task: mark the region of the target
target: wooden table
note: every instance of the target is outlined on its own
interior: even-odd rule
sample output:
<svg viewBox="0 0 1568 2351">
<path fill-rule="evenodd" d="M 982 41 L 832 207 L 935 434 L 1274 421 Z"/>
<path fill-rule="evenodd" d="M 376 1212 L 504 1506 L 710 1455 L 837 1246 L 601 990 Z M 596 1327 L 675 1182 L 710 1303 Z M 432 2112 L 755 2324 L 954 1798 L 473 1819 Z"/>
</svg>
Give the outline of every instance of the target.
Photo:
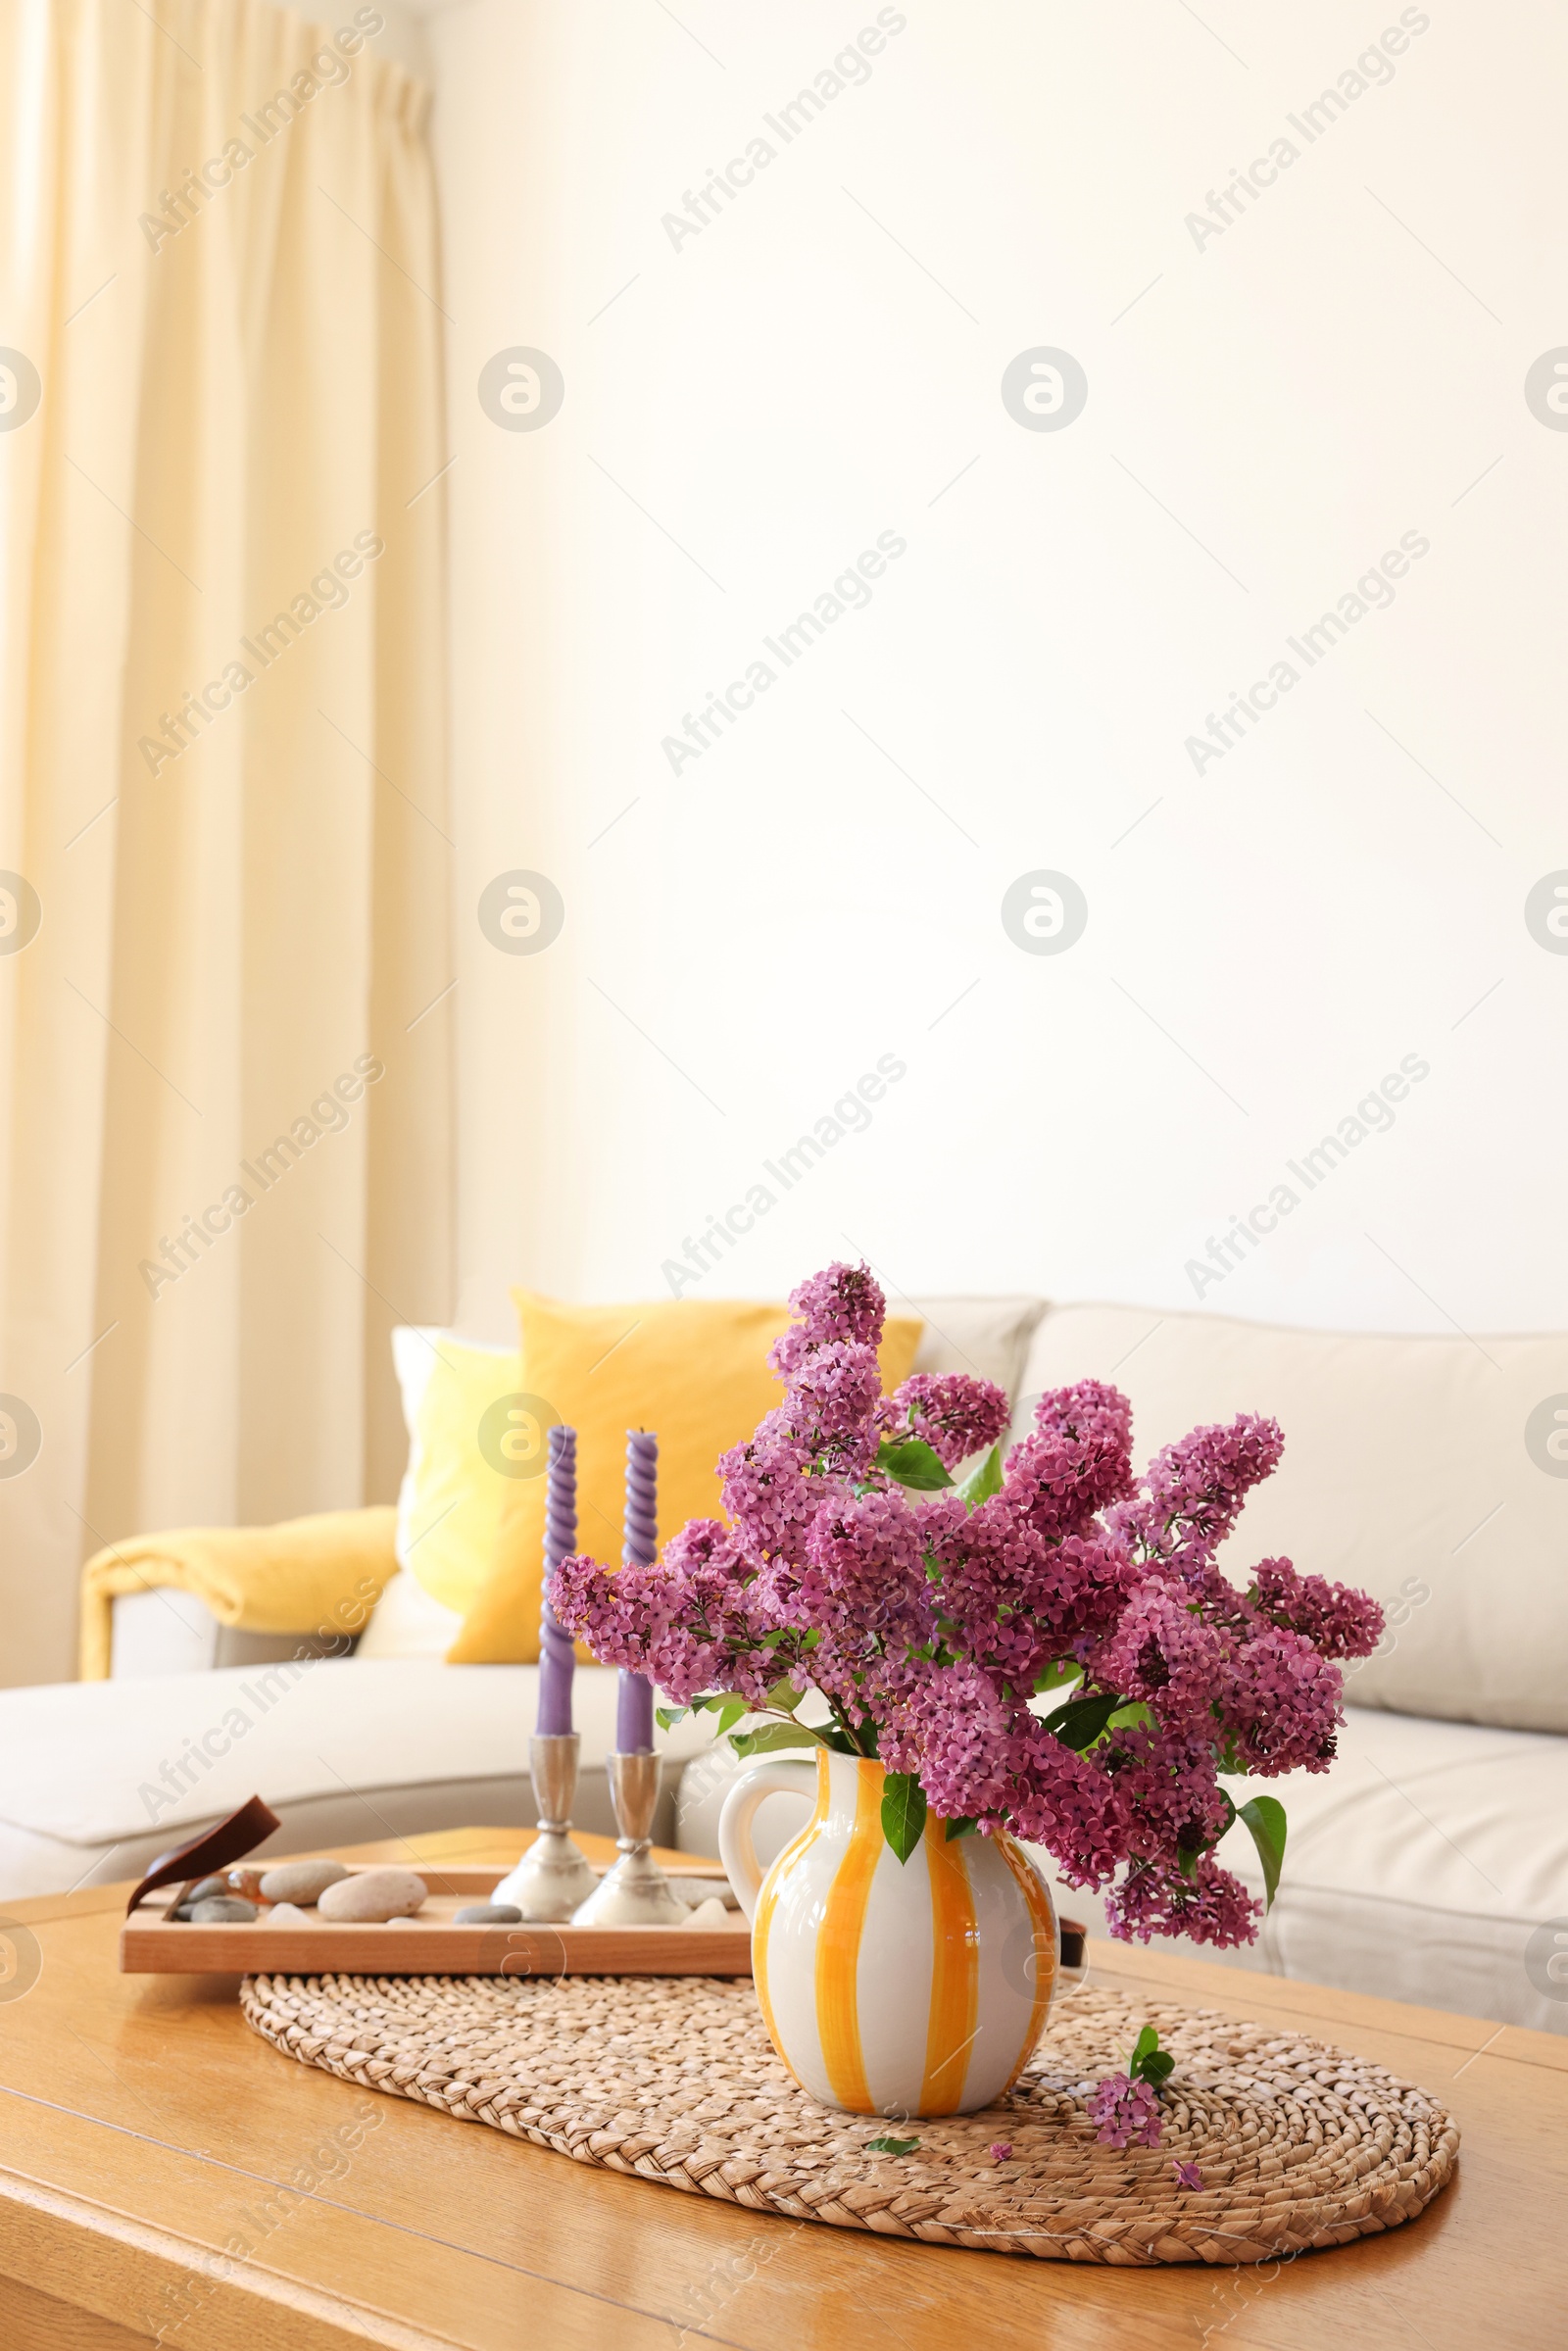
<svg viewBox="0 0 1568 2351">
<path fill-rule="evenodd" d="M 113 1969 L 124 1889 L 98 1888 L 11 1906 L 38 1943 L 42 1972 L 24 1996 L 0 1999 L 0 2344 L 4 2351 L 125 2351 L 157 2341 L 186 2351 L 429 2351 L 439 2345 L 469 2351 L 670 2351 L 703 2338 L 755 2351 L 1545 2351 L 1568 2338 L 1568 2040 L 1114 1945 L 1092 1945 L 1097 1979 L 1328 2036 L 1432 2088 L 1455 2112 L 1464 2137 L 1457 2180 L 1416 2225 L 1274 2269 L 1112 2271 L 949 2250 L 781 2220 L 595 2169 L 286 2061 L 242 2025 L 232 1979 L 121 1978 Z M 350 1858 L 514 1862 L 523 1837 L 472 1830 L 355 1849 Z"/>
</svg>

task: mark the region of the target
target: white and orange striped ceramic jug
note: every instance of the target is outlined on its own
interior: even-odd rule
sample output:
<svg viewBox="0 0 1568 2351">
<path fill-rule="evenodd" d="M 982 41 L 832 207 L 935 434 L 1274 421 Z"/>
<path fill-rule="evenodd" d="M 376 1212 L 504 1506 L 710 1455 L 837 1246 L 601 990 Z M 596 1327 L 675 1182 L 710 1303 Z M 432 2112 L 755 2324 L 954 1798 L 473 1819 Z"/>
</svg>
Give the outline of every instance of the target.
<svg viewBox="0 0 1568 2351">
<path fill-rule="evenodd" d="M 999 2097 L 1019 2075 L 1045 2028 L 1056 1976 L 1057 1929 L 1050 1892 L 1016 1843 L 1005 1836 L 946 1837 L 946 1822 L 929 1817 L 920 1842 L 904 1865 L 884 1837 L 881 1819 L 884 1774 L 878 1763 L 819 1748 L 814 1763 L 771 1761 L 745 1771 L 726 1799 L 719 1821 L 720 1858 L 753 1928 L 754 1978 L 764 2022 L 778 2055 L 809 2095 L 846 2111 L 899 2118 L 974 2111 Z M 764 1796 L 782 1788 L 816 1796 L 812 1818 L 762 1877 L 750 1829 Z"/>
</svg>

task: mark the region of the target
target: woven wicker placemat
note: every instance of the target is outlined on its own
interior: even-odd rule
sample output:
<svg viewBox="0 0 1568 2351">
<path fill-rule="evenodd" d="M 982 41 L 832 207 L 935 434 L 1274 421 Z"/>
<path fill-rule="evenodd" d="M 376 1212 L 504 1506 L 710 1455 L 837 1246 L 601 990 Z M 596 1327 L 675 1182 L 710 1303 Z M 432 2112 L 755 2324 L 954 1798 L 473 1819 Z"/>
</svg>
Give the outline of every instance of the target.
<svg viewBox="0 0 1568 2351">
<path fill-rule="evenodd" d="M 792 2082 L 767 2042 L 751 1982 L 693 1978 L 246 1978 L 240 1999 L 248 2023 L 286 2054 L 354 2082 L 494 2127 L 583 2161 L 767 2212 L 944 2244 L 1121 2265 L 1260 2262 L 1348 2241 L 1415 2218 L 1451 2177 L 1459 2132 L 1437 2099 L 1362 2059 L 1290 2032 L 1093 1987 L 1062 2004 L 1021 2081 L 1004 2100 L 974 2115 L 892 2125 L 820 2107 Z M 1142 2024 L 1152 2023 L 1178 2063 L 1165 2087 L 1160 2147 L 1120 2152 L 1100 2143 L 1083 2103 L 1098 2079 L 1121 2069 Z M 889 2131 L 919 2143 L 904 2156 L 868 2151 Z M 1198 2165 L 1201 2187 L 1181 2185 L 1176 2163 Z"/>
</svg>

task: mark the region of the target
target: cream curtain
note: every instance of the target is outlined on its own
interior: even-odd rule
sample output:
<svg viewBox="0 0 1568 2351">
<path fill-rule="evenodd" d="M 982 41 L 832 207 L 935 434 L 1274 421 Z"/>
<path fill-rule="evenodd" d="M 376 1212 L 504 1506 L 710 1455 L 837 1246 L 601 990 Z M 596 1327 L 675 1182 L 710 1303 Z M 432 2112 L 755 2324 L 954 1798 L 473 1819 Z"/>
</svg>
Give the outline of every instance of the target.
<svg viewBox="0 0 1568 2351">
<path fill-rule="evenodd" d="M 451 1281 L 449 845 L 444 777 L 440 295 L 423 91 L 362 37 L 379 22 L 368 8 L 331 32 L 255 0 L 11 0 L 0 14 L 0 489 L 4 524 L 0 693 L 0 1680 L 63 1679 L 74 1671 L 76 1569 L 103 1543 L 161 1525 L 254 1522 L 392 1495 L 399 1464 L 389 1324 L 447 1312 Z"/>
</svg>

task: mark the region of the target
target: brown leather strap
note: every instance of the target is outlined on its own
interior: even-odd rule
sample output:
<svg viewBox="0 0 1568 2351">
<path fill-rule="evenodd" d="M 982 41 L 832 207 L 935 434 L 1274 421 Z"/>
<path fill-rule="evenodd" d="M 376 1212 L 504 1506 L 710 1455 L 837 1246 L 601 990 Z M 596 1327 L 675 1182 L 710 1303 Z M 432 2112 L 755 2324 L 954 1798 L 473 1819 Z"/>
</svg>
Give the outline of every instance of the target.
<svg viewBox="0 0 1568 2351">
<path fill-rule="evenodd" d="M 203 1877 L 237 1862 L 282 1825 L 279 1819 L 260 1796 L 254 1796 L 218 1825 L 159 1857 L 131 1893 L 126 1915 L 133 1911 L 150 1890 L 170 1883 Z"/>
</svg>

